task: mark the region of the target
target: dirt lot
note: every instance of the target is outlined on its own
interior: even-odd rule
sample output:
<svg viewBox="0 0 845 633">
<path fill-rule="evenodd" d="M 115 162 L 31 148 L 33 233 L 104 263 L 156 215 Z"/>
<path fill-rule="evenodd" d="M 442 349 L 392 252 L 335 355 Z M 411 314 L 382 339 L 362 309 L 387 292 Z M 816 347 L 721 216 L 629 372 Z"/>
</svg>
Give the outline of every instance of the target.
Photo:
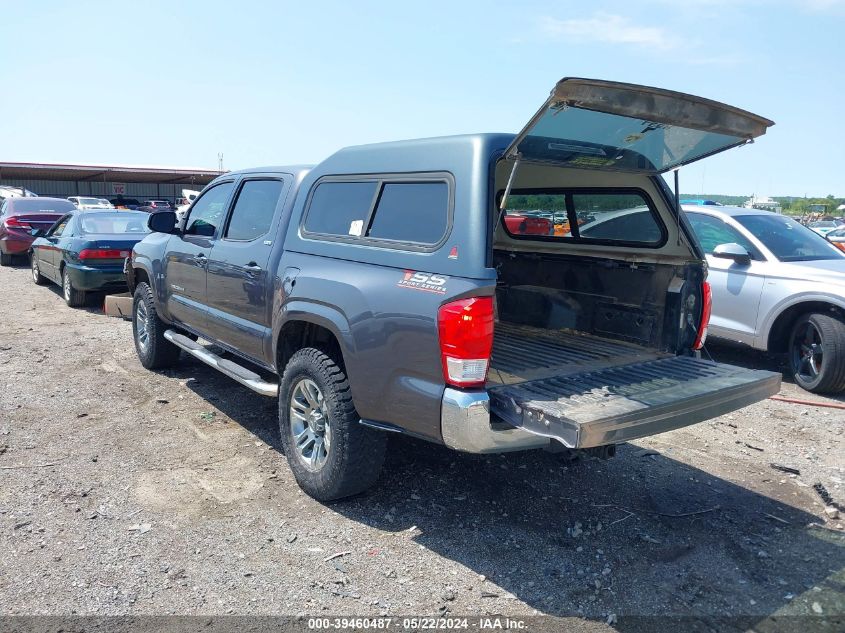
<svg viewBox="0 0 845 633">
<path fill-rule="evenodd" d="M 151 374 L 137 362 L 128 322 L 106 317 L 97 308 L 66 308 L 56 287 L 36 288 L 25 265 L 0 272 L 0 614 L 133 614 L 484 615 L 564 615 L 577 630 L 626 630 L 626 615 L 745 616 L 762 631 L 772 616 L 822 615 L 812 620 L 793 620 L 804 631 L 810 621 L 836 631 L 845 612 L 845 519 L 830 519 L 813 484 L 821 484 L 845 511 L 845 411 L 767 401 L 713 421 L 620 447 L 616 459 L 567 462 L 543 451 L 482 458 L 406 440 L 393 440 L 384 475 L 375 489 L 351 501 L 323 506 L 300 493 L 280 452 L 274 401 L 252 393 L 191 359 L 174 370 Z M 778 362 L 756 353 L 712 347 L 716 359 L 778 369 Z M 781 395 L 811 398 L 786 380 Z M 774 470 L 771 462 L 799 470 L 800 476 Z"/>
</svg>

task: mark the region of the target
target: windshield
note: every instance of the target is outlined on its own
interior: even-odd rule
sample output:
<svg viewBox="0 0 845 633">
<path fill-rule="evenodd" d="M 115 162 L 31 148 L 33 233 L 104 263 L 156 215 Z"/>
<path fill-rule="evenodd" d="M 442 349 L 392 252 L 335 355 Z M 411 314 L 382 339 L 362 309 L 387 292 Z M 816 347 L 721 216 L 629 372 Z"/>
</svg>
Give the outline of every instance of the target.
<svg viewBox="0 0 845 633">
<path fill-rule="evenodd" d="M 838 226 L 835 222 L 831 221 L 820 221 L 818 222 L 814 222 L 809 225 L 812 228 L 834 228 Z"/>
<path fill-rule="evenodd" d="M 148 214 L 144 213 L 137 213 L 118 212 L 114 213 L 100 213 L 82 214 L 81 219 L 81 228 L 83 233 L 108 234 L 138 234 L 143 235 L 150 232 L 147 226 Z"/>
<path fill-rule="evenodd" d="M 84 205 L 95 206 L 99 206 L 101 203 L 100 199 L 83 197 L 78 199 L 79 200 L 79 204 Z"/>
<path fill-rule="evenodd" d="M 838 259 L 842 258 L 843 254 L 821 236 L 792 219 L 784 216 L 773 215 L 753 215 L 735 216 L 735 219 L 758 239 L 781 261 L 787 262 Z"/>
</svg>

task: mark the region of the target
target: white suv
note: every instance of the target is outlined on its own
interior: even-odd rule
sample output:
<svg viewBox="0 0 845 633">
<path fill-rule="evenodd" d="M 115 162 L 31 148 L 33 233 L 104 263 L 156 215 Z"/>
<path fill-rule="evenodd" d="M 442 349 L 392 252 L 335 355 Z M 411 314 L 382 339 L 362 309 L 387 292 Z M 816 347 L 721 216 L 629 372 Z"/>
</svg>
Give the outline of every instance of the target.
<svg viewBox="0 0 845 633">
<path fill-rule="evenodd" d="M 761 350 L 788 354 L 796 384 L 809 391 L 819 393 L 837 393 L 845 390 L 845 254 L 821 236 L 787 216 L 759 210 L 726 206 L 684 205 L 684 209 L 706 254 L 713 300 L 709 336 L 745 344 Z"/>
</svg>

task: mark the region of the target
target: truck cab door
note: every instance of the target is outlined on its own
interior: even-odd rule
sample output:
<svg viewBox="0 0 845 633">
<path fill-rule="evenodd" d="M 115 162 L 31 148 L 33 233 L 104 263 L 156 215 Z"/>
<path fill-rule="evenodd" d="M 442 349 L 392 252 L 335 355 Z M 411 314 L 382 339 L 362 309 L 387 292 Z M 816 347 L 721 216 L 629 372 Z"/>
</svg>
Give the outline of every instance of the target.
<svg viewBox="0 0 845 633">
<path fill-rule="evenodd" d="M 164 265 L 164 293 L 166 308 L 170 318 L 200 332 L 206 332 L 207 320 L 206 292 L 208 258 L 222 226 L 234 187 L 234 181 L 225 181 L 207 189 L 191 208 L 182 233 L 172 236 L 168 242 Z"/>
<path fill-rule="evenodd" d="M 208 332 L 215 340 L 232 347 L 254 359 L 264 361 L 264 343 L 271 330 L 271 312 L 275 273 L 271 268 L 271 255 L 277 243 L 280 217 L 288 184 L 281 176 L 252 176 L 242 180 L 220 239 L 214 245 L 208 263 Z"/>
</svg>

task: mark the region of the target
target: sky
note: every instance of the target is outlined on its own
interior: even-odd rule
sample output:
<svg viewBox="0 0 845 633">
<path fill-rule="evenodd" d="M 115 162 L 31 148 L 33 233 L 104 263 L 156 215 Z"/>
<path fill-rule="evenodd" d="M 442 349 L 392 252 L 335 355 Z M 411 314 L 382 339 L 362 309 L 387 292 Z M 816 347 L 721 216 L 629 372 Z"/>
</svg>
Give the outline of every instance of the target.
<svg viewBox="0 0 845 633">
<path fill-rule="evenodd" d="M 541 105 L 558 79 L 567 76 L 600 78 L 668 88 L 726 102 L 774 120 L 776 125 L 754 143 L 681 169 L 681 190 L 685 193 L 786 196 L 845 196 L 845 0 L 660 0 L 618 1 L 462 0 L 417 2 L 253 1 L 77 1 L 0 0 L 4 26 L 0 40 L 0 161 L 12 161 L 217 167 L 220 152 L 226 168 L 318 162 L 344 145 L 475 132 L 518 132 Z"/>
</svg>

